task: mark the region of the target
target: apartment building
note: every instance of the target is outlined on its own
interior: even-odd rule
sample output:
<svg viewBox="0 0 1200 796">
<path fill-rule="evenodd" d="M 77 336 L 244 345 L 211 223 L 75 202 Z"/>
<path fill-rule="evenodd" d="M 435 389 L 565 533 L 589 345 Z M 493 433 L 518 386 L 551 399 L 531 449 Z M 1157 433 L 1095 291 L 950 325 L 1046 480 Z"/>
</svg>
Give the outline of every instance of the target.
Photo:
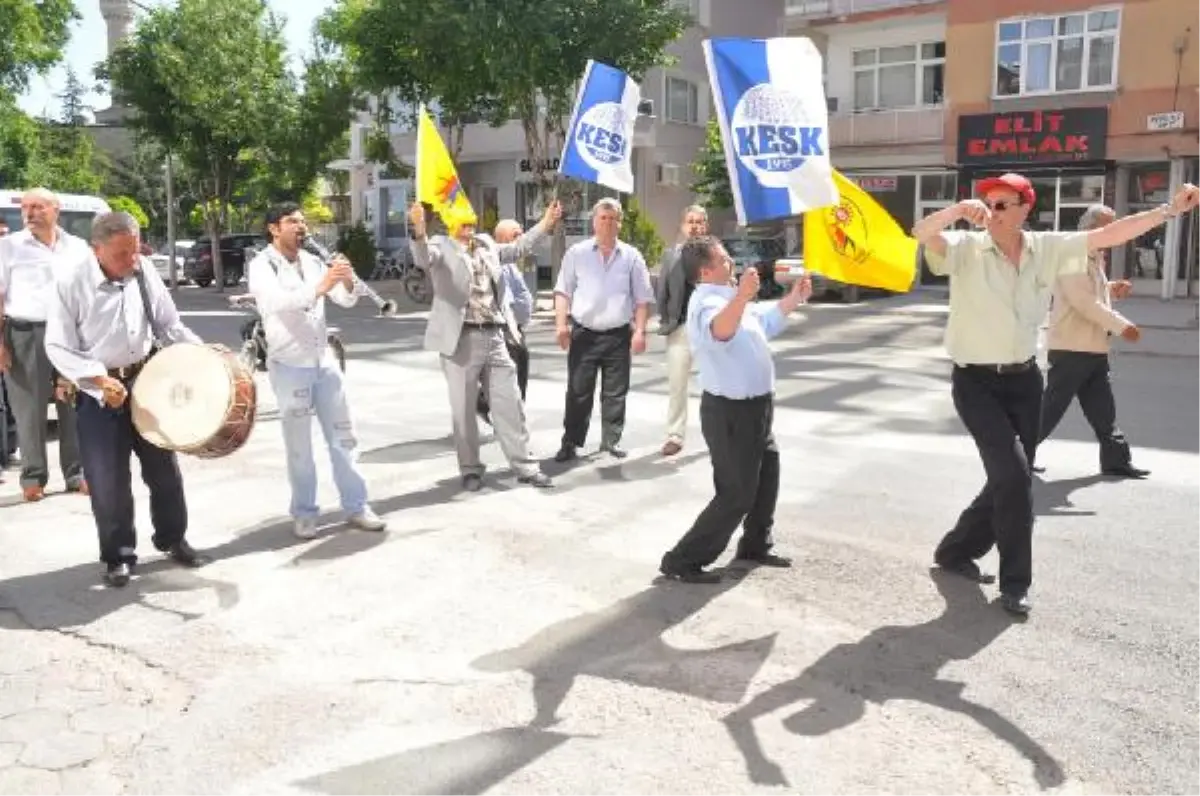
<svg viewBox="0 0 1200 796">
<path fill-rule="evenodd" d="M 1085 207 L 1094 201 L 1112 205 L 1120 215 L 1153 207 L 1169 199 L 1184 181 L 1196 181 L 1200 95 L 1196 0 L 1125 0 L 1119 3 L 1079 0 L 947 0 L 947 95 L 950 99 L 945 146 L 946 159 L 959 167 L 959 195 L 967 196 L 975 180 L 1011 169 L 1032 177 L 1039 196 L 1031 224 L 1040 229 L 1074 229 Z M 1197 238 L 1193 214 L 1113 253 L 1112 271 L 1117 275 L 1158 281 L 1164 299 L 1182 293 L 1196 276 Z"/>
<path fill-rule="evenodd" d="M 668 48 L 674 64 L 648 71 L 641 82 L 646 114 L 638 120 L 633 155 L 636 197 L 668 241 L 674 238 L 684 207 L 693 202 L 691 164 L 703 146 L 712 103 L 701 42 L 712 36 L 763 37 L 778 35 L 784 0 L 677 0 L 697 22 Z M 512 121 L 496 129 L 484 124 L 467 126 L 458 160 L 459 175 L 480 218 L 512 217 L 531 225 L 542 214 L 531 178 L 534 164 L 528 162 L 520 123 Z M 405 209 L 412 197 L 411 181 L 395 179 L 363 158 L 362 143 L 367 118 L 353 128 L 350 158 L 334 165 L 350 171 L 351 218 L 365 221 L 386 248 L 403 246 Z M 590 234 L 587 210 L 599 198 L 616 193 L 601 186 L 588 185 L 581 210 L 565 219 L 570 240 Z M 409 163 L 415 150 L 415 130 L 395 125 L 390 133 L 394 150 Z M 557 158 L 547 165 L 557 168 Z"/>
</svg>

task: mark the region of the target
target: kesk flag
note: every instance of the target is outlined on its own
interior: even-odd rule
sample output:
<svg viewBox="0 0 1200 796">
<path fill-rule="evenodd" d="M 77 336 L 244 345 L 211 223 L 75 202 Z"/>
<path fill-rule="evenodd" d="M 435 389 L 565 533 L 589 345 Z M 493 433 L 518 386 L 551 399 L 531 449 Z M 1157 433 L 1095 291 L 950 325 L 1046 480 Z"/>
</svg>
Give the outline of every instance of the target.
<svg viewBox="0 0 1200 796">
<path fill-rule="evenodd" d="M 704 40 L 703 46 L 721 132 L 738 221 L 742 225 L 801 214 L 809 210 L 834 204 L 837 200 L 829 154 L 828 113 L 822 80 L 822 57 L 814 44 L 805 37 L 757 40 L 725 38 Z"/>
<path fill-rule="evenodd" d="M 559 172 L 564 175 L 606 186 L 623 193 L 632 193 L 634 188 L 632 165 L 633 137 L 641 95 L 640 86 L 621 70 L 589 59 L 583 76 L 560 162 Z"/>
<path fill-rule="evenodd" d="M 837 204 L 804 213 L 803 225 L 804 267 L 842 283 L 883 289 L 895 292 L 906 292 L 911 288 L 917 272 L 918 242 L 906 234 L 885 209 L 878 204 L 868 193 L 838 172 L 833 170 L 833 178 L 840 195 Z"/>
<path fill-rule="evenodd" d="M 475 222 L 475 214 L 464 189 L 460 182 L 449 152 L 425 107 L 420 107 L 416 146 L 416 183 L 417 201 L 429 204 L 448 227 L 453 227 L 466 221 Z"/>
</svg>

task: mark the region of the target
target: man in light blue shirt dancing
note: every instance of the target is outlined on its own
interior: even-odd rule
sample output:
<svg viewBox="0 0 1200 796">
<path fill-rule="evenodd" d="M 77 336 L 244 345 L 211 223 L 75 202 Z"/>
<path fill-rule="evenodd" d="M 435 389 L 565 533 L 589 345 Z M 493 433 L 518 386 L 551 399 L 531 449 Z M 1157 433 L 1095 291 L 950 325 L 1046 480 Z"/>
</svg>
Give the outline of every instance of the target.
<svg viewBox="0 0 1200 796">
<path fill-rule="evenodd" d="M 773 399 L 775 372 L 769 341 L 787 327 L 787 316 L 812 295 L 811 280 L 807 275 L 796 281 L 787 296 L 773 304 L 752 304 L 759 288 L 757 269 L 747 269 L 736 286 L 733 281 L 733 264 L 719 240 L 705 235 L 683 243 L 678 264 L 696 287 L 688 306 L 687 329 L 702 392 L 700 411 L 701 427 L 713 464 L 716 494 L 675 547 L 664 555 L 659 571 L 668 578 L 695 583 L 717 583 L 721 574 L 704 570 L 723 553 L 739 523 L 744 526 L 736 558 L 768 567 L 790 568 L 791 560 L 771 553 L 772 533 L 780 479 L 779 455 L 773 434 Z"/>
</svg>

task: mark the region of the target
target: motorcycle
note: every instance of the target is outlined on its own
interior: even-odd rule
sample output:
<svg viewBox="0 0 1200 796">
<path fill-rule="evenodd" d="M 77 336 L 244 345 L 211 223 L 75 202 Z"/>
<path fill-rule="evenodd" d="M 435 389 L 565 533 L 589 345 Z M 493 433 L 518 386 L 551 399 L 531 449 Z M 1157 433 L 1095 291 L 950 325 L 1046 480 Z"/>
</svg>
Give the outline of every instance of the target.
<svg viewBox="0 0 1200 796">
<path fill-rule="evenodd" d="M 258 311 L 256 302 L 252 294 L 229 296 L 228 301 L 233 309 L 250 310 L 251 316 L 241 327 L 240 335 L 243 342 L 237 356 L 245 368 L 251 372 L 267 370 L 267 343 L 262 318 Z M 344 373 L 346 368 L 346 349 L 340 337 L 340 329 L 336 327 L 327 327 L 327 343 L 337 361 L 340 370 Z"/>
</svg>

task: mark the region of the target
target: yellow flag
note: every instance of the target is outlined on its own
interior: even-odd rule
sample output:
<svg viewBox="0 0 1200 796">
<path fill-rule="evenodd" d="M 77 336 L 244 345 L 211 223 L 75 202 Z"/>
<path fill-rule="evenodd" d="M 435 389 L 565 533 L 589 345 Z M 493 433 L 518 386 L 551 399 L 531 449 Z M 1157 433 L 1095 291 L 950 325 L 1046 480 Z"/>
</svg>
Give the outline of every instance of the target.
<svg viewBox="0 0 1200 796">
<path fill-rule="evenodd" d="M 917 272 L 918 242 L 904 233 L 887 211 L 876 202 L 868 193 L 835 170 L 832 175 L 840 196 L 838 204 L 810 211 L 804 214 L 804 267 L 841 283 L 884 289 L 895 292 L 907 292 L 913 285 Z"/>
<path fill-rule="evenodd" d="M 477 219 L 464 189 L 460 182 L 449 152 L 425 107 L 420 106 L 416 148 L 416 178 L 417 200 L 430 205 L 448 227 L 452 229 L 464 223 L 476 223 Z"/>
</svg>

